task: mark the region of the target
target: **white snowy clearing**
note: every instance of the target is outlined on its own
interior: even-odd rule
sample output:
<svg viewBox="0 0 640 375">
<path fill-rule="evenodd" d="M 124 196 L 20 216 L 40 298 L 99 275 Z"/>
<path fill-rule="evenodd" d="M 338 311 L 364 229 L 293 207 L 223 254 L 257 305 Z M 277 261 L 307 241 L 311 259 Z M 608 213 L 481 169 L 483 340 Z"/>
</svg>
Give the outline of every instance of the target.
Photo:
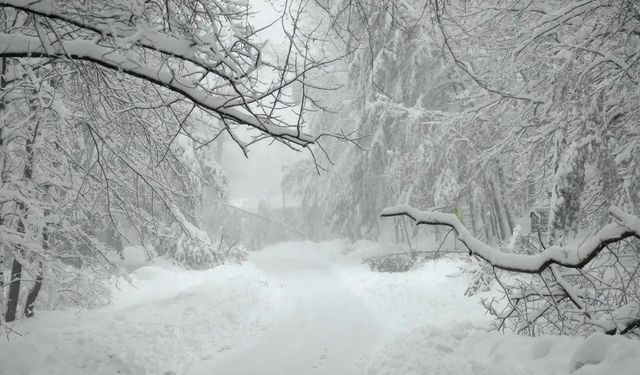
<svg viewBox="0 0 640 375">
<path fill-rule="evenodd" d="M 91 311 L 40 311 L 35 318 L 15 323 L 12 328 L 21 333 L 0 341 L 0 375 L 153 374 L 451 374 L 636 374 L 640 363 L 640 342 L 597 334 L 586 339 L 548 336 L 533 338 L 485 332 L 491 318 L 484 315 L 477 297 L 465 297 L 466 281 L 463 270 L 470 265 L 463 259 L 446 259 L 429 263 L 414 271 L 394 274 L 372 272 L 360 262 L 361 256 L 382 247 L 367 241 L 348 248 L 339 241 L 316 243 L 307 242 L 279 244 L 252 254 L 249 261 L 240 266 L 224 266 L 208 271 L 185 271 L 160 261 L 137 269 L 131 274 L 132 285 L 120 280 L 111 306 Z"/>
</svg>

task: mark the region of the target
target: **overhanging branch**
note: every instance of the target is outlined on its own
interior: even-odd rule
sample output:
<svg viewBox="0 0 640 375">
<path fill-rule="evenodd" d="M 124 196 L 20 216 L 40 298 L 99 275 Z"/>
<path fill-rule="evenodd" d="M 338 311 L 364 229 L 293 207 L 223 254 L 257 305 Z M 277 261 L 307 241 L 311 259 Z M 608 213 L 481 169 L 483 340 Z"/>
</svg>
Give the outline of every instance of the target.
<svg viewBox="0 0 640 375">
<path fill-rule="evenodd" d="M 302 147 L 306 147 L 315 142 L 315 138 L 299 132 L 299 129 L 274 124 L 269 118 L 253 114 L 250 109 L 236 106 L 230 108 L 228 99 L 214 95 L 206 91 L 195 82 L 178 74 L 173 70 L 164 65 L 156 67 L 142 63 L 133 52 L 100 45 L 93 41 L 81 39 L 71 40 L 57 40 L 54 45 L 45 46 L 40 38 L 22 35 L 0 33 L 0 57 L 41 58 L 45 57 L 89 61 L 109 69 L 115 70 L 165 87 L 174 92 L 179 93 L 199 106 L 235 123 L 252 127 L 272 137 L 293 143 Z"/>
<path fill-rule="evenodd" d="M 538 254 L 520 254 L 506 253 L 487 244 L 474 237 L 471 233 L 457 218 L 454 214 L 424 211 L 405 205 L 400 205 L 383 209 L 381 217 L 407 216 L 419 225 L 423 224 L 432 225 L 443 225 L 453 228 L 458 234 L 458 239 L 468 248 L 470 253 L 481 258 L 497 268 L 509 271 L 534 274 L 539 274 L 553 264 L 560 265 L 569 268 L 583 268 L 608 245 L 630 237 L 640 238 L 640 233 L 637 229 L 637 225 L 640 221 L 637 217 L 626 213 L 616 207 L 611 207 L 609 211 L 611 215 L 618 219 L 621 223 L 612 223 L 605 226 L 595 235 L 574 248 L 552 246 Z"/>
</svg>

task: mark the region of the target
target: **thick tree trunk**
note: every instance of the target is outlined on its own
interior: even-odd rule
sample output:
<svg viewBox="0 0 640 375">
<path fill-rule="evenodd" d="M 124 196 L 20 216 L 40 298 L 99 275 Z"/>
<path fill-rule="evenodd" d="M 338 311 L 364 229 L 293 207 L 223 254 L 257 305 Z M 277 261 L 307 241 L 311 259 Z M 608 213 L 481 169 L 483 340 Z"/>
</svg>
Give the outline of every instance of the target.
<svg viewBox="0 0 640 375">
<path fill-rule="evenodd" d="M 12 266 L 11 276 L 5 321 L 9 322 L 16 319 L 17 307 L 21 285 L 22 269 L 22 265 L 15 256 Z M 28 180 L 33 178 L 33 162 L 34 153 L 33 146 L 38 133 L 39 123 L 36 123 L 32 138 L 26 140 L 25 149 L 27 159 L 24 168 L 23 177 Z M 17 206 L 18 210 L 24 216 L 17 218 L 17 232 L 24 235 L 25 229 L 23 220 L 28 214 L 26 205 L 20 201 Z M 24 249 L 18 244 L 16 244 L 14 254 L 25 255 Z"/>
<path fill-rule="evenodd" d="M 7 308 L 5 316 L 5 321 L 8 322 L 14 321 L 16 317 L 17 307 L 18 302 L 19 298 L 20 286 L 20 282 L 22 274 L 22 266 L 18 260 L 14 258 L 11 273 L 11 278 L 9 286 L 9 292 L 7 302 Z"/>
<path fill-rule="evenodd" d="M 17 305 L 19 300 L 22 272 L 22 265 L 16 257 L 14 256 L 11 273 L 7 303 L 7 308 L 4 321 L 9 322 L 16 320 Z M 21 234 L 25 234 L 25 228 L 22 219 L 20 218 L 17 223 L 17 232 Z M 16 244 L 14 254 L 24 254 L 23 248 L 18 244 Z M 24 206 L 21 202 L 18 206 L 21 212 L 24 210 Z"/>
<path fill-rule="evenodd" d="M 34 314 L 34 305 L 41 288 L 43 279 L 41 271 L 36 277 L 35 284 L 30 291 L 27 297 L 24 312 L 25 317 L 32 317 Z"/>
<path fill-rule="evenodd" d="M 24 310 L 24 315 L 27 317 L 32 317 L 34 314 L 34 310 L 35 302 L 39 294 L 42 285 L 43 279 L 43 270 L 41 262 L 38 268 L 34 286 L 30 291 L 27 297 Z M 42 232 L 42 247 L 46 252 L 49 248 L 49 239 L 48 226 L 49 223 L 43 227 Z"/>
</svg>

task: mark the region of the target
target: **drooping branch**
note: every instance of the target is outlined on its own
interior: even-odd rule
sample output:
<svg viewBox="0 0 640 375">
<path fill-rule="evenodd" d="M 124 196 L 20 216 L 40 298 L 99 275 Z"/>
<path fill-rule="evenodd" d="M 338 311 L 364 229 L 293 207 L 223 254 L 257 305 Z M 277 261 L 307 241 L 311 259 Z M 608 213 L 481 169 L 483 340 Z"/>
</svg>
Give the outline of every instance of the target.
<svg viewBox="0 0 640 375">
<path fill-rule="evenodd" d="M 476 238 L 470 232 L 457 218 L 454 214 L 424 211 L 405 205 L 400 205 L 384 209 L 380 216 L 384 217 L 407 216 L 417 223 L 416 225 L 426 224 L 431 225 L 443 225 L 453 228 L 458 234 L 458 238 L 469 250 L 470 254 L 478 256 L 497 268 L 509 271 L 533 274 L 539 274 L 553 264 L 560 265 L 569 268 L 583 268 L 608 245 L 630 237 L 640 238 L 640 233 L 637 229 L 637 225 L 640 220 L 616 207 L 611 207 L 609 211 L 611 215 L 620 220 L 620 224 L 612 223 L 605 226 L 597 233 L 577 247 L 573 248 L 552 246 L 538 254 L 520 254 L 506 253 L 490 246 Z"/>
<path fill-rule="evenodd" d="M 46 57 L 88 61 L 165 87 L 182 95 L 201 107 L 215 113 L 221 117 L 232 121 L 240 125 L 246 125 L 254 128 L 275 138 L 281 139 L 305 147 L 313 143 L 315 138 L 302 133 L 298 129 L 274 124 L 269 117 L 252 114 L 249 108 L 230 106 L 227 98 L 216 96 L 206 91 L 195 82 L 177 73 L 167 66 L 161 66 L 155 67 L 144 63 L 133 53 L 99 45 L 94 41 L 80 39 L 67 41 L 58 41 L 53 45 L 45 45 L 40 38 L 21 35 L 0 33 L 0 57 Z"/>
<path fill-rule="evenodd" d="M 249 126 L 263 133 L 255 139 L 274 138 L 294 148 L 310 146 L 326 135 L 342 139 L 340 135 L 323 134 L 315 137 L 305 134 L 300 127 L 301 112 L 297 122 L 285 120 L 285 111 L 297 105 L 282 97 L 282 93 L 296 84 L 305 84 L 305 73 L 332 63 L 336 59 L 316 59 L 308 53 L 310 40 L 314 40 L 313 33 L 286 34 L 294 48 L 290 48 L 284 65 L 265 61 L 263 52 L 264 44 L 254 40 L 259 30 L 252 29 L 244 15 L 248 11 L 243 4 L 195 1 L 188 3 L 166 1 L 166 11 L 147 3 L 127 6 L 106 2 L 100 3 L 64 2 L 57 0 L 0 0 L 0 8 L 12 10 L 27 17 L 28 21 L 0 36 L 0 56 L 22 58 L 50 57 L 60 59 L 88 61 L 165 87 L 185 97 L 206 112 L 215 114 L 225 123 Z M 161 20 L 171 12 L 170 7 L 182 8 L 189 15 L 168 27 Z M 273 72 L 282 78 L 276 82 L 262 81 Z M 201 25 L 193 29 L 192 21 Z M 299 26 L 295 17 L 294 29 Z M 275 114 L 270 108 L 279 108 Z"/>
<path fill-rule="evenodd" d="M 196 66 L 204 68 L 209 72 L 227 80 L 236 79 L 246 74 L 229 56 L 225 56 L 225 48 L 217 42 L 204 41 L 204 38 L 194 35 L 191 39 L 180 35 L 163 33 L 146 27 L 136 27 L 131 25 L 131 18 L 135 14 L 123 14 L 120 18 L 115 14 L 116 8 L 109 10 L 113 13 L 107 16 L 99 14 L 95 15 L 80 12 L 74 9 L 62 9 L 51 0 L 45 0 L 26 2 L 22 0 L 0 0 L 0 6 L 11 8 L 44 18 L 59 21 L 76 27 L 82 30 L 92 32 L 101 37 L 110 37 L 123 43 L 134 45 L 169 56 L 175 56 Z M 236 75 L 231 75 L 218 68 L 221 64 L 231 69 Z"/>
</svg>

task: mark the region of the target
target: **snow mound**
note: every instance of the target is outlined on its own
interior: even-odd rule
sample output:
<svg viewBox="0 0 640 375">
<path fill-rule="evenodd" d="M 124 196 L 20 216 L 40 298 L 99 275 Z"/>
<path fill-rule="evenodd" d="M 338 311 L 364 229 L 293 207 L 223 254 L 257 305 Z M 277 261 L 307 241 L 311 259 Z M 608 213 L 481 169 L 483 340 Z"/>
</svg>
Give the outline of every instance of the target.
<svg viewBox="0 0 640 375">
<path fill-rule="evenodd" d="M 525 374 L 531 375 L 564 374 L 588 375 L 617 374 L 629 375 L 637 374 L 640 366 L 640 343 L 620 336 L 593 335 L 588 338 L 543 336 L 539 337 L 528 337 L 480 331 L 469 324 L 454 324 L 443 329 L 431 326 L 416 328 L 386 345 L 374 358 L 367 373 L 373 375 L 393 374 L 468 375 L 502 375 Z"/>
<path fill-rule="evenodd" d="M 192 364 L 209 358 L 238 344 L 245 338 L 260 334 L 265 327 L 269 326 L 280 297 L 280 292 L 266 274 L 248 262 L 240 266 L 225 265 L 206 271 L 187 271 L 165 264 L 141 267 L 131 275 L 131 284 L 120 280 L 114 293 L 113 305 L 100 309 L 73 313 L 68 311 L 40 312 L 35 318 L 19 322 L 12 327 L 23 336 L 12 335 L 10 341 L 0 341 L 0 374 L 56 375 L 113 374 L 143 375 L 148 374 L 185 374 Z"/>
<path fill-rule="evenodd" d="M 385 322 L 385 329 L 391 333 L 396 334 L 426 325 L 437 326 L 445 326 L 456 323 L 472 324 L 479 327 L 488 327 L 491 321 L 480 304 L 480 299 L 487 293 L 480 293 L 472 297 L 466 297 L 464 294 L 468 285 L 467 277 L 464 271 L 469 265 L 457 259 L 444 258 L 439 260 L 428 262 L 413 270 L 407 272 L 393 273 L 372 272 L 367 265 L 361 265 L 337 268 L 338 275 L 344 280 L 344 284 L 363 300 L 377 316 L 379 320 Z"/>
<path fill-rule="evenodd" d="M 573 354 L 571 361 L 571 371 L 577 374 L 585 375 L 590 374 L 637 374 L 640 366 L 640 343 L 633 340 L 618 336 L 609 336 L 602 333 L 594 333 L 580 343 Z"/>
</svg>

